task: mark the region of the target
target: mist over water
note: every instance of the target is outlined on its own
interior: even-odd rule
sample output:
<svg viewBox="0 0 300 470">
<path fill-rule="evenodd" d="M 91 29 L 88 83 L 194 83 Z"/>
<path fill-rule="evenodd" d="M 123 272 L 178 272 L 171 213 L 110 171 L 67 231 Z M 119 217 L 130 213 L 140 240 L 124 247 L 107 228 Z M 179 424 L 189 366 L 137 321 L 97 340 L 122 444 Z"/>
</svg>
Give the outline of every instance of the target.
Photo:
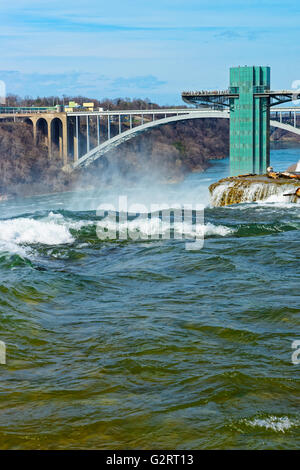
<svg viewBox="0 0 300 470">
<path fill-rule="evenodd" d="M 216 448 L 283 449 L 298 448 L 300 439 L 299 395 L 299 366 L 292 363 L 292 342 L 299 338 L 299 240 L 300 220 L 299 205 L 276 199 L 221 208 L 210 208 L 208 186 L 215 181 L 228 175 L 228 160 L 216 161 L 207 172 L 190 174 L 182 182 L 175 184 L 159 184 L 157 175 L 147 175 L 134 184 L 117 177 L 111 185 L 94 190 L 87 190 L 2 202 L 0 209 L 0 339 L 7 345 L 7 366 L 0 365 L 0 449 L 47 449 L 78 448 L 117 449 L 151 448 L 180 449 Z M 187 251 L 182 240 L 99 240 L 96 231 L 99 218 L 96 211 L 101 203 L 111 203 L 117 208 L 119 195 L 127 196 L 129 204 L 204 204 L 204 248 L 197 251 Z M 272 150 L 272 164 L 276 170 L 283 170 L 299 159 L 300 148 L 289 146 Z M 139 231 L 147 230 L 146 225 L 139 225 Z"/>
<path fill-rule="evenodd" d="M 182 181 L 177 183 L 170 183 L 161 178 L 161 175 L 158 175 L 158 171 L 153 169 L 151 173 L 145 172 L 144 174 L 138 173 L 133 181 L 129 181 L 126 177 L 115 171 L 115 177 L 109 184 L 87 192 L 82 189 L 82 184 L 79 180 L 79 190 L 73 194 L 68 203 L 68 208 L 76 210 L 96 210 L 101 203 L 109 203 L 113 205 L 117 208 L 119 205 L 119 196 L 127 196 L 127 201 L 129 206 L 133 204 L 143 204 L 149 208 L 154 204 L 160 204 L 164 203 L 173 206 L 174 204 L 201 203 L 205 205 L 209 205 L 209 199 L 208 186 L 212 180 L 208 177 L 199 179 L 198 174 L 192 174 Z M 195 184 L 195 181 L 200 181 L 200 185 Z M 84 191 L 85 197 L 81 198 Z"/>
</svg>

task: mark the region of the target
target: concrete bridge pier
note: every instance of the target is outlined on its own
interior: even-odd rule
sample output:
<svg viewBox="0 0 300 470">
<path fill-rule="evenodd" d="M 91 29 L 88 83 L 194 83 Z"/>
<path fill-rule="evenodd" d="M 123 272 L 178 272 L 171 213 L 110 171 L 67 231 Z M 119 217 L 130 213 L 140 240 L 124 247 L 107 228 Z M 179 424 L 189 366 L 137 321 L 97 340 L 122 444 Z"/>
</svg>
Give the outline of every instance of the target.
<svg viewBox="0 0 300 470">
<path fill-rule="evenodd" d="M 77 162 L 79 158 L 79 132 L 80 118 L 81 117 L 77 116 L 75 118 L 75 130 L 73 138 L 73 148 L 74 148 L 73 152 L 74 158 L 74 162 Z"/>
<path fill-rule="evenodd" d="M 64 164 L 65 165 L 69 164 L 68 163 L 68 130 L 67 119 L 66 115 L 64 115 L 62 121 L 62 156 Z"/>
<path fill-rule="evenodd" d="M 98 114 L 97 116 L 97 143 L 99 147 L 100 144 L 100 118 Z"/>
<path fill-rule="evenodd" d="M 68 162 L 68 140 L 67 117 L 65 113 L 45 113 L 43 114 L 33 115 L 26 117 L 25 122 L 32 124 L 33 138 L 36 145 L 42 139 L 48 148 L 48 154 L 50 160 L 56 147 L 58 149 L 60 157 L 62 158 L 64 167 Z"/>
<path fill-rule="evenodd" d="M 47 132 L 48 134 L 47 140 L 48 152 L 48 156 L 50 160 L 52 156 L 52 150 L 51 133 L 51 121 L 50 123 L 48 122 Z"/>
<path fill-rule="evenodd" d="M 37 129 L 36 125 L 35 125 L 29 120 L 27 121 L 31 122 L 32 126 L 33 134 L 34 145 L 37 145 Z"/>
<path fill-rule="evenodd" d="M 90 139 L 89 122 L 89 117 L 87 114 L 86 119 L 86 151 L 89 152 L 90 148 Z"/>
<path fill-rule="evenodd" d="M 76 163 L 82 154 L 89 152 L 91 148 L 91 127 L 90 116 L 87 115 L 83 116 L 75 115 L 77 116 L 69 116 L 68 127 L 68 135 L 67 135 L 69 143 L 68 152 L 71 159 Z M 100 142 L 99 119 L 97 115 L 97 141 Z M 84 130 L 81 126 L 82 123 L 81 118 L 85 118 L 84 121 Z"/>
<path fill-rule="evenodd" d="M 108 139 L 109 141 L 111 134 L 110 119 L 110 115 L 107 115 L 107 124 L 108 128 L 107 126 L 108 135 L 107 133 Z"/>
</svg>

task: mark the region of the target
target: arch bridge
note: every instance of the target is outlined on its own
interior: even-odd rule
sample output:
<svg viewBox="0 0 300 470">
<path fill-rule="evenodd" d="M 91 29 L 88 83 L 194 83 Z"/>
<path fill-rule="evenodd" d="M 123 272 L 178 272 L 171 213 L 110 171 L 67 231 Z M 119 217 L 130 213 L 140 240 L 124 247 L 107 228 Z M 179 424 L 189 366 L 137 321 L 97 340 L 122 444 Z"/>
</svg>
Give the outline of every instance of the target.
<svg viewBox="0 0 300 470">
<path fill-rule="evenodd" d="M 24 109 L 14 112 L 0 112 L 0 119 L 11 121 L 24 121 L 32 126 L 33 137 L 36 143 L 43 142 L 48 148 L 49 159 L 56 150 L 62 159 L 62 165 L 66 168 L 75 169 L 87 166 L 111 150 L 142 133 L 159 126 L 189 119 L 214 119 L 219 118 L 230 119 L 230 109 L 212 109 L 208 107 L 192 108 L 166 108 L 151 110 L 90 111 L 62 112 L 51 109 L 36 110 L 32 112 L 30 107 L 25 113 Z M 270 125 L 274 127 L 300 135 L 300 107 L 272 107 L 270 114 Z"/>
<path fill-rule="evenodd" d="M 184 108 L 182 109 L 169 109 L 149 110 L 113 111 L 86 113 L 80 112 L 71 114 L 70 118 L 75 120 L 74 151 L 74 155 L 73 168 L 85 167 L 122 143 L 133 138 L 142 133 L 159 126 L 189 119 L 212 119 L 221 118 L 230 119 L 230 110 L 216 110 L 208 108 Z M 272 108 L 271 115 L 270 125 L 276 128 L 280 128 L 287 131 L 300 135 L 300 108 L 276 108 Z M 86 141 L 85 147 L 87 152 L 80 154 L 79 139 L 80 141 L 79 130 L 80 125 L 79 122 L 83 118 L 86 122 L 86 126 L 87 131 L 85 135 Z M 96 135 L 93 140 L 94 144 L 92 149 L 90 134 L 90 130 L 91 126 L 90 121 L 95 119 L 94 132 Z M 107 135 L 103 135 L 103 128 L 106 134 Z M 105 125 L 100 126 L 103 121 Z"/>
</svg>

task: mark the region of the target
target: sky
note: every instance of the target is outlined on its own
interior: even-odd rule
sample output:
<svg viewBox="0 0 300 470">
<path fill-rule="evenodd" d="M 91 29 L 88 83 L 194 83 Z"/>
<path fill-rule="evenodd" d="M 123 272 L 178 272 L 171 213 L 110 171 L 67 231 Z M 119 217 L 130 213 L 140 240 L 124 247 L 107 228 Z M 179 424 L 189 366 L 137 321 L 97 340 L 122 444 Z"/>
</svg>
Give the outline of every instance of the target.
<svg viewBox="0 0 300 470">
<path fill-rule="evenodd" d="M 298 0 L 240 0 L 205 0 L 52 0 L 46 3 L 39 0 L 0 0 L 1 27 L 0 32 L 0 80 L 5 81 L 7 92 L 23 96 L 80 95 L 98 99 L 123 97 L 138 98 L 147 98 L 162 105 L 177 105 L 182 103 L 181 96 L 182 90 L 225 89 L 228 85 L 230 67 L 241 65 L 271 65 L 272 89 L 290 89 L 293 82 L 300 79 L 300 14 L 300 4 Z"/>
</svg>

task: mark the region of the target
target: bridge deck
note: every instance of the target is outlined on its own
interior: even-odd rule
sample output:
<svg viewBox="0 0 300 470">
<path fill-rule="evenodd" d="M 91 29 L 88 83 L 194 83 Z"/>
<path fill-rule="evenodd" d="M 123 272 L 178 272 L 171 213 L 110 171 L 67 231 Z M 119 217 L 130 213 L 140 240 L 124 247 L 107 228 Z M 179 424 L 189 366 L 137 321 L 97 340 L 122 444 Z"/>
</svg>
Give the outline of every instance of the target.
<svg viewBox="0 0 300 470">
<path fill-rule="evenodd" d="M 211 116 L 218 111 L 203 106 L 196 108 L 169 108 L 133 110 L 117 110 L 95 111 L 85 111 L 63 112 L 50 111 L 48 112 L 29 112 L 1 113 L 1 106 L 0 109 L 0 119 L 21 118 L 26 118 L 39 115 L 43 118 L 46 114 L 58 116 L 63 115 L 68 117 L 85 116 L 104 116 L 149 115 L 149 116 L 156 115 L 169 115 L 171 114 L 176 115 L 196 113 L 203 112 L 207 113 L 207 112 L 211 113 Z M 282 113 L 300 113 L 300 106 L 283 107 L 277 106 L 271 108 L 271 113 L 279 112 Z"/>
</svg>

